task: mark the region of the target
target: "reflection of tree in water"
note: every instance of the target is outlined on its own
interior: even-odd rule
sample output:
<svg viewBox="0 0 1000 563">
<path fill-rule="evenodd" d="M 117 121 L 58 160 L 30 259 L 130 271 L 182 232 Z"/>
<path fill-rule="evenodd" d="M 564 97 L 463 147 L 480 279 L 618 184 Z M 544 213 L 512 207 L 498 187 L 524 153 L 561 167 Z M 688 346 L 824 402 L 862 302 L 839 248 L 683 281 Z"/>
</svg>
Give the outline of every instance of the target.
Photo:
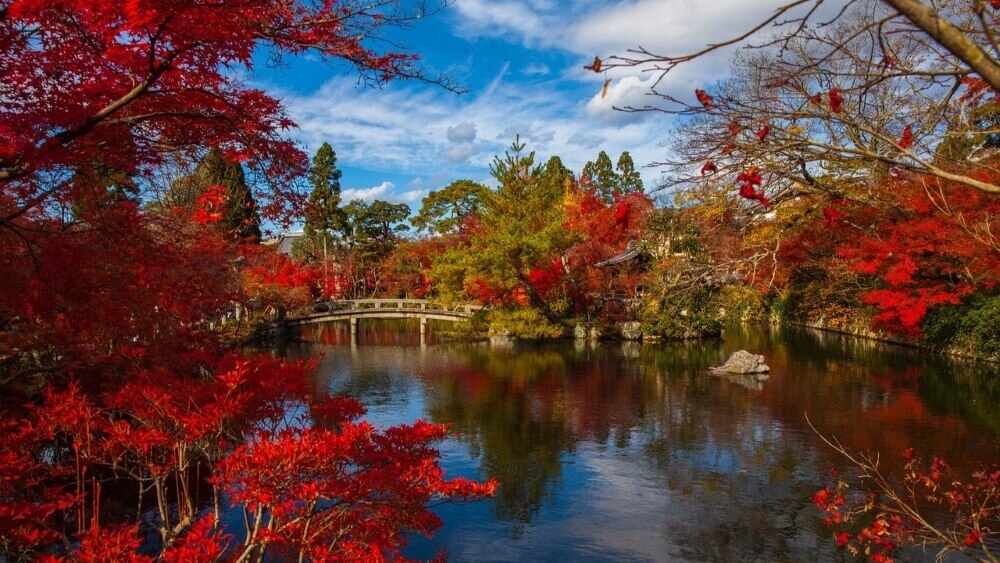
<svg viewBox="0 0 1000 563">
<path fill-rule="evenodd" d="M 661 407 L 666 389 L 660 380 L 646 374 L 647 359 L 624 348 L 609 346 L 580 349 L 552 346 L 548 347 L 521 347 L 509 350 L 469 349 L 464 352 L 462 369 L 432 370 L 425 374 L 428 416 L 436 422 L 450 423 L 451 434 L 470 446 L 473 456 L 481 456 L 482 473 L 496 478 L 502 483 L 495 502 L 497 517 L 513 523 L 515 537 L 523 531 L 523 525 L 532 522 L 546 498 L 561 485 L 563 456 L 574 452 L 579 441 L 590 440 L 601 446 L 625 450 L 634 443 L 634 431 L 649 425 L 650 419 L 662 416 Z M 715 357 L 701 346 L 678 350 L 672 361 L 690 371 L 693 364 Z"/>
<path fill-rule="evenodd" d="M 647 379 L 658 381 L 664 392 L 653 401 L 640 437 L 641 452 L 660 471 L 662 487 L 669 491 L 670 505 L 662 516 L 662 531 L 679 549 L 682 557 L 691 560 L 782 560 L 801 550 L 792 548 L 799 522 L 812 524 L 814 514 L 807 500 L 815 488 L 815 467 L 823 465 L 798 435 L 775 423 L 770 412 L 759 404 L 759 393 L 726 378 L 705 373 L 705 367 L 719 363 L 720 349 L 711 346 L 698 349 L 650 349 L 642 355 Z"/>
<path fill-rule="evenodd" d="M 996 442 L 1000 444 L 1000 373 L 1000 365 L 933 361 L 925 364 L 920 383 L 920 396 L 938 411 L 959 413 L 962 418 L 966 418 L 985 428 L 993 435 Z"/>
<path fill-rule="evenodd" d="M 996 365 L 971 363 L 935 356 L 912 349 L 815 330 L 779 329 L 744 331 L 734 328 L 727 334 L 727 348 L 745 348 L 765 353 L 773 374 L 759 397 L 776 416 L 800 427 L 804 425 L 804 413 L 808 413 L 816 427 L 825 434 L 834 435 L 854 449 L 880 452 L 893 463 L 908 446 L 925 456 L 940 455 L 961 466 L 974 467 L 989 453 L 995 460 L 1000 454 L 1000 412 L 995 407 L 1000 401 L 1000 385 Z"/>
<path fill-rule="evenodd" d="M 428 416 L 435 422 L 449 423 L 451 434 L 470 446 L 472 456 L 481 456 L 482 473 L 497 479 L 502 484 L 494 501 L 497 518 L 512 523 L 512 535 L 519 538 L 525 525 L 533 521 L 545 499 L 558 487 L 562 472 L 561 455 L 573 449 L 576 440 L 563 422 L 561 410 L 555 403 L 540 399 L 533 391 L 533 379 L 559 380 L 565 376 L 565 366 L 559 354 L 529 353 L 499 358 L 494 354 L 473 355 L 469 366 L 427 375 L 434 378 L 434 384 L 427 386 Z"/>
<path fill-rule="evenodd" d="M 494 505 L 496 518 L 509 523 L 516 539 L 529 523 L 546 523 L 546 503 L 556 500 L 596 507 L 588 487 L 614 491 L 614 470 L 649 481 L 653 494 L 632 506 L 627 497 L 609 510 L 643 520 L 638 527 L 660 531 L 663 542 L 687 560 L 831 558 L 834 552 L 829 530 L 822 527 L 809 500 L 824 475 L 843 462 L 820 443 L 802 416 L 806 411 L 817 428 L 859 449 L 882 451 L 887 461 L 911 445 L 923 453 L 941 452 L 962 469 L 998 457 L 997 413 L 976 404 L 997 405 L 999 383 L 978 371 L 936 361 L 908 350 L 811 331 L 729 330 L 725 341 L 653 346 L 548 344 L 505 349 L 479 345 L 379 348 L 377 363 L 362 354 L 339 385 L 371 399 L 420 391 L 428 418 L 451 425 L 451 433 L 479 459 L 481 474 L 495 477 L 502 483 Z M 759 390 L 705 372 L 740 347 L 765 355 L 773 373 Z M 571 459 L 579 465 L 570 473 L 562 465 Z M 342 362 L 333 360 L 329 370 L 340 370 Z"/>
</svg>

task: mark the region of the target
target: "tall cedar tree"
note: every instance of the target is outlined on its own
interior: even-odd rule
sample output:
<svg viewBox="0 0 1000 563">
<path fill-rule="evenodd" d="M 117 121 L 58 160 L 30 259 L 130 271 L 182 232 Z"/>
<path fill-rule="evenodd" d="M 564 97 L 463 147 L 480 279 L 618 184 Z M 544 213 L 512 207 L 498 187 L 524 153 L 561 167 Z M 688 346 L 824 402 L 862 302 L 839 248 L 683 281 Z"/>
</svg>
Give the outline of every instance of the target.
<svg viewBox="0 0 1000 563">
<path fill-rule="evenodd" d="M 563 164 L 559 156 L 552 156 L 546 163 L 542 170 L 541 176 L 541 180 L 543 184 L 554 187 L 560 187 L 566 189 L 574 184 L 575 180 L 573 173 L 567 168 Z"/>
<path fill-rule="evenodd" d="M 613 198 L 613 194 L 619 190 L 619 179 L 614 170 L 613 164 L 606 152 L 602 150 L 595 161 L 588 162 L 584 167 L 582 172 L 582 176 L 589 179 L 590 183 L 596 188 L 598 192 L 605 201 L 609 201 Z"/>
<path fill-rule="evenodd" d="M 636 171 L 634 162 L 628 151 L 624 151 L 620 156 L 616 166 L 620 178 L 619 185 L 622 194 L 642 193 L 644 190 L 643 182 L 640 174 Z"/>
<path fill-rule="evenodd" d="M 312 188 L 309 198 L 309 205 L 304 228 L 305 234 L 311 243 L 321 247 L 324 238 L 330 243 L 333 233 L 343 233 L 346 220 L 345 212 L 341 207 L 341 191 L 340 180 L 343 173 L 336 167 L 337 155 L 329 143 L 324 142 L 317 151 L 308 174 L 308 180 Z"/>
<path fill-rule="evenodd" d="M 617 196 L 634 193 L 640 193 L 644 190 L 641 177 L 635 169 L 633 159 L 627 151 L 621 154 L 616 166 L 613 166 L 612 161 L 605 151 L 601 151 L 596 161 L 588 162 L 583 168 L 582 177 L 588 178 L 590 183 L 605 202 L 612 202 Z"/>
</svg>

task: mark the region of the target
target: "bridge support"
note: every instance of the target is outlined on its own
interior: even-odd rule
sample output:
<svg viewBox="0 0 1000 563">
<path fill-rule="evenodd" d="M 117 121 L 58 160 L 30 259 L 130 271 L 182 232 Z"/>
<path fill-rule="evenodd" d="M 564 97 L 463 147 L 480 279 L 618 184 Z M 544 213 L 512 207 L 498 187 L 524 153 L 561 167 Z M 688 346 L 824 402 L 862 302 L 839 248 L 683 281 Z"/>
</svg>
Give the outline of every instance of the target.
<svg viewBox="0 0 1000 563">
<path fill-rule="evenodd" d="M 350 332 L 352 336 L 356 336 L 358 333 L 358 319 L 356 316 L 352 316 L 349 318 L 350 328 Z"/>
<path fill-rule="evenodd" d="M 427 331 L 427 317 L 423 316 L 421 316 L 419 320 L 420 322 L 420 334 L 422 335 L 426 335 Z"/>
</svg>

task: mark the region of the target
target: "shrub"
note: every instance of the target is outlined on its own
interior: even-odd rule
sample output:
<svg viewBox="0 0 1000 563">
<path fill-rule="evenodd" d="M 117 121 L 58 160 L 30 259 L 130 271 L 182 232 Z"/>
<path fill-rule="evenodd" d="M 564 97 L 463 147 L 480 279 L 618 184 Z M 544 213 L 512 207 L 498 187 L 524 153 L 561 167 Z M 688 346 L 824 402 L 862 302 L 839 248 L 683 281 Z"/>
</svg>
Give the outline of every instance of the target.
<svg viewBox="0 0 1000 563">
<path fill-rule="evenodd" d="M 958 349 L 981 357 L 992 358 L 1000 358 L 1000 295 L 986 296 L 982 294 L 977 294 L 964 299 L 960 305 L 944 305 L 932 308 L 924 320 L 921 327 L 927 344 L 938 350 Z"/>
<path fill-rule="evenodd" d="M 490 335 L 502 335 L 521 340 L 533 340 L 559 338 L 565 335 L 565 330 L 563 326 L 551 322 L 540 312 L 534 309 L 500 309 L 489 312 Z"/>
<path fill-rule="evenodd" d="M 723 310 L 725 318 L 729 321 L 746 322 L 759 320 L 765 318 L 765 308 L 763 296 L 760 292 L 750 287 L 741 285 L 724 286 L 718 293 L 716 300 L 717 306 Z"/>
</svg>

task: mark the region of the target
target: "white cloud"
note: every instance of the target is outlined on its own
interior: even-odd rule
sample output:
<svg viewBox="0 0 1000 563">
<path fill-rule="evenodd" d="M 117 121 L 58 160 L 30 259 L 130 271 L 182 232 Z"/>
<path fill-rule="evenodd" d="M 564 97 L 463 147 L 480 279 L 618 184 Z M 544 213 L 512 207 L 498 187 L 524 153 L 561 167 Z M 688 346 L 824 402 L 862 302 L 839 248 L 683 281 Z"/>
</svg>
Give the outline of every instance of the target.
<svg viewBox="0 0 1000 563">
<path fill-rule="evenodd" d="M 398 199 L 399 201 L 411 204 L 418 203 L 430 192 L 424 189 L 418 189 L 416 190 L 410 190 L 399 194 Z"/>
<path fill-rule="evenodd" d="M 450 12 L 457 17 L 456 32 L 497 36 L 539 48 L 556 48 L 579 55 L 578 64 L 553 72 L 546 65 L 529 61 L 517 73 L 536 77 L 529 81 L 510 79 L 511 63 L 503 63 L 489 84 L 467 96 L 455 96 L 438 89 L 395 83 L 379 90 L 360 90 L 350 78 L 335 78 L 310 95 L 297 97 L 270 87 L 271 91 L 284 99 L 294 119 L 302 126 L 297 137 L 311 148 L 328 139 L 336 144 L 338 155 L 345 164 L 372 170 L 420 176 L 406 186 L 412 191 L 435 188 L 460 177 L 482 177 L 493 155 L 503 153 L 517 133 L 541 159 L 557 153 L 569 167 L 577 171 L 601 149 L 614 156 L 628 149 L 640 166 L 663 160 L 665 149 L 661 145 L 669 132 L 671 118 L 655 112 L 636 114 L 623 113 L 613 108 L 655 106 L 659 99 L 648 95 L 658 76 L 640 69 L 621 69 L 606 73 L 612 80 L 605 98 L 600 96 L 604 76 L 582 69 L 596 53 L 606 56 L 641 44 L 654 52 L 677 53 L 699 48 L 707 42 L 727 37 L 766 16 L 780 0 L 719 0 L 709 3 L 684 0 L 635 0 L 609 3 L 605 0 L 581 0 L 571 3 L 548 0 L 460 0 Z M 687 98 L 692 97 L 693 90 L 725 77 L 730 53 L 718 53 L 695 63 L 679 67 L 658 89 Z M 648 187 L 655 186 L 660 172 L 644 167 L 641 172 Z M 580 83 L 592 85 L 585 93 L 578 90 Z"/>
<path fill-rule="evenodd" d="M 335 78 L 308 96 L 293 95 L 273 87 L 268 90 L 283 99 L 300 128 L 295 134 L 300 142 L 313 149 L 325 140 L 335 144 L 339 160 L 345 165 L 373 171 L 419 176 L 421 180 L 410 182 L 409 189 L 435 189 L 456 178 L 482 178 L 493 156 L 504 152 L 518 133 L 542 161 L 552 155 L 559 155 L 567 166 L 578 172 L 587 161 L 595 159 L 597 147 L 614 156 L 627 149 L 640 166 L 662 159 L 663 149 L 659 146 L 668 130 L 669 120 L 659 115 L 648 115 L 645 120 L 611 121 L 563 88 L 559 78 L 525 84 L 495 80 L 492 88 L 470 95 L 456 96 L 441 90 L 395 83 L 383 89 L 359 91 L 349 77 Z M 453 144 L 448 137 L 468 139 L 470 134 L 456 135 L 463 124 L 475 124 L 475 142 Z M 357 191 L 385 199 L 390 189 L 382 186 Z M 648 187 L 655 185 L 659 172 L 649 169 L 640 170 Z"/>
<path fill-rule="evenodd" d="M 454 5 L 457 16 L 456 32 L 467 37 L 489 36 L 505 38 L 532 47 L 554 47 L 585 56 L 620 54 L 631 48 L 641 46 L 653 52 L 677 54 L 701 48 L 708 44 L 738 35 L 769 16 L 787 0 L 715 0 L 711 2 L 695 2 L 691 0 L 577 0 L 571 3 L 539 0 L 461 0 Z M 826 12 L 833 13 L 845 0 L 834 0 L 824 5 Z M 803 14 L 811 5 L 789 14 L 785 19 Z"/>
<path fill-rule="evenodd" d="M 476 138 L 476 127 L 474 122 L 463 122 L 447 129 L 447 137 L 450 142 L 455 143 L 472 143 Z"/>
<path fill-rule="evenodd" d="M 346 189 L 341 192 L 342 201 L 348 202 L 357 199 L 361 199 L 370 202 L 376 199 L 383 199 L 393 192 L 395 187 L 393 183 L 388 181 L 384 181 L 379 185 L 368 188 L 352 189 Z"/>
<path fill-rule="evenodd" d="M 550 74 L 551 70 L 548 65 L 541 63 L 531 63 L 521 69 L 521 73 L 528 76 L 545 76 Z"/>
<path fill-rule="evenodd" d="M 462 0 L 454 4 L 454 8 L 462 17 L 458 31 L 462 35 L 469 37 L 489 35 L 495 36 L 507 32 L 515 33 L 526 40 L 537 38 L 537 43 L 544 41 L 545 21 L 535 7 L 519 1 L 489 0 Z"/>
<path fill-rule="evenodd" d="M 636 1 L 613 2 L 577 18 L 568 26 L 560 42 L 565 48 L 577 53 L 610 55 L 641 46 L 653 52 L 678 54 L 702 48 L 707 44 L 737 35 L 770 15 L 774 9 L 785 3 L 785 0 L 716 0 L 709 2 L 693 2 L 689 0 L 634 0 Z"/>
<path fill-rule="evenodd" d="M 478 149 L 476 145 L 472 143 L 463 143 L 450 146 L 445 153 L 445 157 L 447 161 L 453 164 L 461 164 L 466 162 L 469 158 L 477 153 Z"/>
<path fill-rule="evenodd" d="M 606 96 L 602 98 L 599 91 L 586 103 L 586 110 L 588 114 L 609 122 L 621 122 L 630 121 L 644 117 L 645 115 L 620 111 L 614 109 L 641 108 L 655 103 L 655 98 L 648 95 L 656 79 L 653 75 L 645 79 L 638 76 L 626 76 L 610 85 Z"/>
<path fill-rule="evenodd" d="M 564 78 L 595 82 L 594 93 L 599 92 L 604 77 L 582 69 L 597 55 L 606 58 L 640 46 L 654 53 L 665 55 L 687 54 L 704 48 L 707 44 L 736 37 L 771 15 L 786 0 L 720 0 L 695 2 L 690 0 L 578 0 L 570 3 L 539 0 L 462 0 L 456 4 L 456 32 L 468 36 L 488 36 L 502 38 L 532 48 L 552 48 L 579 55 L 579 61 L 561 73 Z M 726 76 L 735 47 L 727 47 L 675 68 L 658 87 L 661 92 L 690 98 L 694 88 L 710 84 Z M 648 67 L 616 68 L 605 74 L 613 80 L 607 101 L 591 101 L 588 105 L 593 114 L 610 111 L 612 106 L 656 104 L 653 98 L 640 99 L 639 85 L 650 87 L 659 75 Z M 814 20 L 821 21 L 838 10 L 847 0 L 827 0 Z M 812 3 L 781 17 L 786 21 L 804 14 Z M 766 28 L 760 35 L 774 32 L 774 28 Z M 628 118 L 604 116 L 614 121 Z"/>
<path fill-rule="evenodd" d="M 595 135 L 581 132 L 575 134 L 566 141 L 571 144 L 577 145 L 591 149 L 597 149 L 607 140 L 599 135 Z"/>
<path fill-rule="evenodd" d="M 442 186 L 451 178 L 451 174 L 446 170 L 437 172 L 428 178 L 425 178 L 421 176 L 416 177 L 408 183 L 408 186 L 412 188 L 426 188 L 435 189 L 438 187 Z"/>
</svg>

